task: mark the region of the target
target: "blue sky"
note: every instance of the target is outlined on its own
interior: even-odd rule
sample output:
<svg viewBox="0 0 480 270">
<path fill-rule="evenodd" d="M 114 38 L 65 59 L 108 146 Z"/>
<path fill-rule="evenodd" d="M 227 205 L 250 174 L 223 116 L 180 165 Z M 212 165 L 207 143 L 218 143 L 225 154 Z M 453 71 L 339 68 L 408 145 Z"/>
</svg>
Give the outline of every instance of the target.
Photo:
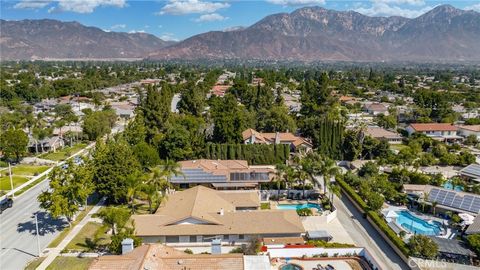
<svg viewBox="0 0 480 270">
<path fill-rule="evenodd" d="M 150 33 L 167 40 L 180 40 L 201 33 L 214 30 L 221 30 L 241 26 L 248 26 L 268 15 L 283 12 L 290 12 L 300 7 L 314 5 L 337 10 L 354 10 L 370 16 L 388 16 L 397 15 L 407 17 L 416 17 L 421 14 L 440 4 L 449 4 L 462 9 L 472 9 L 480 12 L 480 1 L 465 1 L 391 0 L 337 1 L 331 0 L 291 0 L 239 1 L 229 0 L 219 1 L 197 0 L 166 0 L 148 1 L 126 0 L 0 0 L 0 18 L 8 20 L 35 19 L 49 18 L 65 21 L 76 21 L 89 26 L 95 26 L 108 31 L 130 32 L 137 31 L 142 31 Z"/>
</svg>

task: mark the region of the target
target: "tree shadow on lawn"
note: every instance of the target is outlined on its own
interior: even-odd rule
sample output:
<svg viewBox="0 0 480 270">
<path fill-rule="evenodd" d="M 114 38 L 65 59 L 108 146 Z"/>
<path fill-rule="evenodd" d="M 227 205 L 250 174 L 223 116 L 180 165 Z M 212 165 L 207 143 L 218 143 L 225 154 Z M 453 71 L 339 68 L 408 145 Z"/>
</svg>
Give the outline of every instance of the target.
<svg viewBox="0 0 480 270">
<path fill-rule="evenodd" d="M 38 211 L 36 212 L 38 220 L 38 227 L 40 235 L 52 234 L 58 231 L 60 231 L 64 228 L 68 226 L 68 222 L 64 219 L 56 219 L 52 218 L 50 214 L 43 212 Z M 32 215 L 30 220 L 26 222 L 20 223 L 17 226 L 17 232 L 28 232 L 33 235 L 36 235 L 35 215 Z"/>
</svg>

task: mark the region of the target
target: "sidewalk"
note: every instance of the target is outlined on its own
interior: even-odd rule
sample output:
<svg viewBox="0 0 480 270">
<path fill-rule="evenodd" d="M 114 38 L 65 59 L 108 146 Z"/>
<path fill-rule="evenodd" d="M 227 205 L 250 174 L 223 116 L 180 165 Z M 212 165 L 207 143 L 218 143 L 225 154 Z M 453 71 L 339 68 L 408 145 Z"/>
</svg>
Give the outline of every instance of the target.
<svg viewBox="0 0 480 270">
<path fill-rule="evenodd" d="M 43 261 L 35 270 L 45 270 L 61 252 L 73 239 L 88 222 L 91 221 L 93 215 L 98 212 L 105 202 L 105 198 L 102 198 L 77 225 L 74 227 L 56 248 L 51 248 L 49 253 L 47 257 Z"/>
</svg>

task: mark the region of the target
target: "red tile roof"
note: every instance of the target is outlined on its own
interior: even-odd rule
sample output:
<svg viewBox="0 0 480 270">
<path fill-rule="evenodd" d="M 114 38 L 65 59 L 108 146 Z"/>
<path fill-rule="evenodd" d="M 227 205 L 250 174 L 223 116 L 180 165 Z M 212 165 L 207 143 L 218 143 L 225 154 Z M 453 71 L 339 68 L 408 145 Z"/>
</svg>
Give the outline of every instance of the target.
<svg viewBox="0 0 480 270">
<path fill-rule="evenodd" d="M 414 130 L 418 132 L 419 131 L 456 131 L 457 129 L 458 128 L 452 125 L 453 124 L 445 123 L 414 123 L 410 125 Z"/>
</svg>

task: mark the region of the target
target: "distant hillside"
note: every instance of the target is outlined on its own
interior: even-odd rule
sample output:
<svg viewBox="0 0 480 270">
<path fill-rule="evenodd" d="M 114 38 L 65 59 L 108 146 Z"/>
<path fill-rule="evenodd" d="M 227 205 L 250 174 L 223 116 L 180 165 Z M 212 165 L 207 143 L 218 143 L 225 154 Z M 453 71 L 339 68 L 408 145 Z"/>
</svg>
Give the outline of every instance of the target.
<svg viewBox="0 0 480 270">
<path fill-rule="evenodd" d="M 194 36 L 176 44 L 159 50 L 149 55 L 150 59 L 250 59 L 273 60 L 334 61 L 449 61 L 480 61 L 480 13 L 460 10 L 448 5 L 444 5 L 435 8 L 421 16 L 413 19 L 398 17 L 369 17 L 353 11 L 340 12 L 317 7 L 308 7 L 299 9 L 289 14 L 285 13 L 270 15 L 248 28 L 231 31 L 215 31 Z"/>
<path fill-rule="evenodd" d="M 141 58 L 154 51 L 171 44 L 158 38 L 153 35 L 144 33 L 131 33 L 107 32 L 95 27 L 88 27 L 76 22 L 64 22 L 44 19 L 46 20 L 33 20 L 11 21 L 0 20 L 0 55 L 2 60 L 48 58 L 96 58 L 100 59 L 113 58 Z"/>
</svg>

